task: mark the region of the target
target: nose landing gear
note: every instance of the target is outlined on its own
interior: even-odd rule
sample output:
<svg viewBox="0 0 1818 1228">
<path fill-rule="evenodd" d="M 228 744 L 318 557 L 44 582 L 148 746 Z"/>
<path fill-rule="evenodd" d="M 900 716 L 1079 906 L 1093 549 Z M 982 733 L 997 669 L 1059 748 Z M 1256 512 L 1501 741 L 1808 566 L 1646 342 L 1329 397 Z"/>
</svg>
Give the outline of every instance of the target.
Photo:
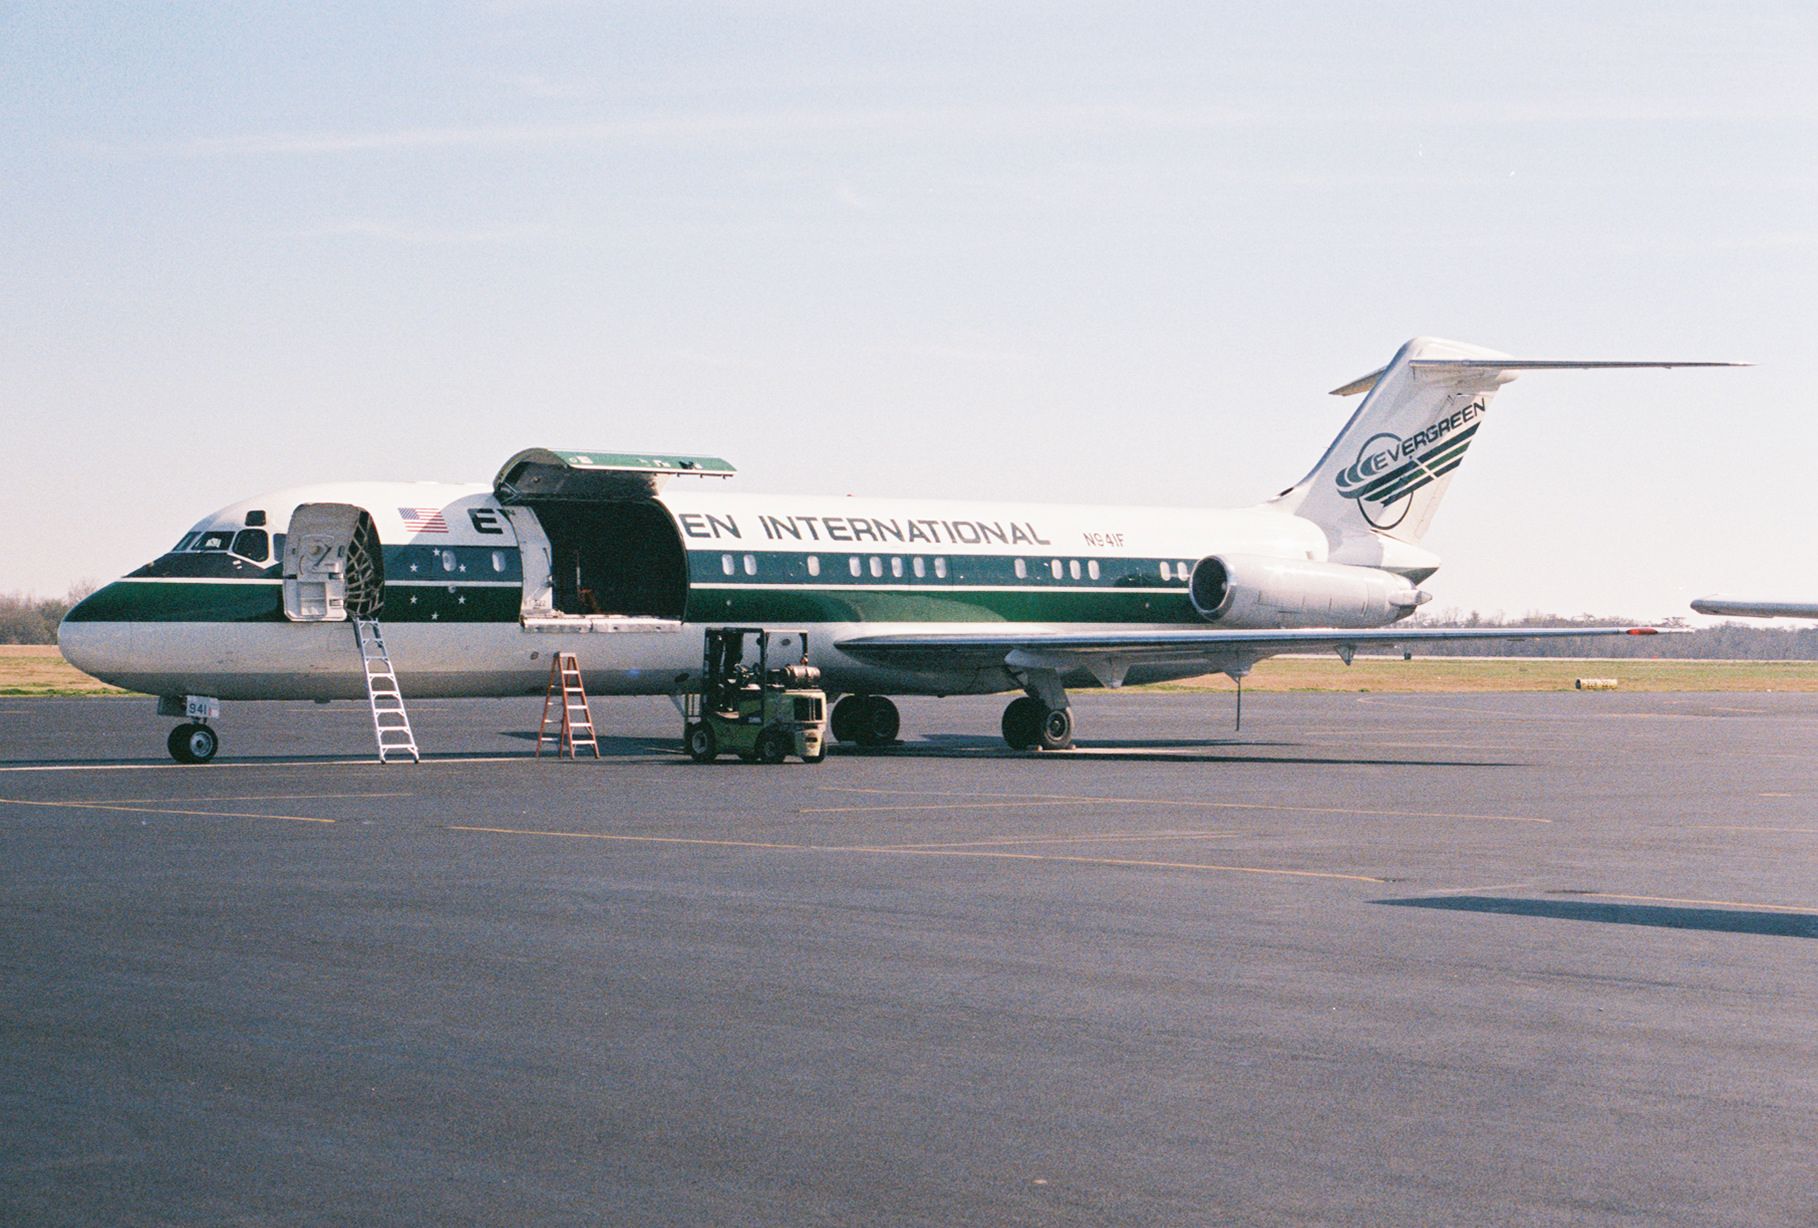
<svg viewBox="0 0 1818 1228">
<path fill-rule="evenodd" d="M 206 763 L 215 756 L 219 745 L 218 735 L 209 725 L 191 722 L 180 725 L 173 729 L 167 740 L 167 747 L 172 757 L 179 763 L 194 764 Z"/>
<path fill-rule="evenodd" d="M 161 696 L 158 701 L 159 716 L 175 716 L 187 718 L 186 722 L 173 729 L 167 740 L 167 749 L 174 760 L 186 764 L 207 763 L 215 757 L 219 746 L 218 734 L 207 722 L 220 716 L 220 702 L 210 696 Z"/>
</svg>

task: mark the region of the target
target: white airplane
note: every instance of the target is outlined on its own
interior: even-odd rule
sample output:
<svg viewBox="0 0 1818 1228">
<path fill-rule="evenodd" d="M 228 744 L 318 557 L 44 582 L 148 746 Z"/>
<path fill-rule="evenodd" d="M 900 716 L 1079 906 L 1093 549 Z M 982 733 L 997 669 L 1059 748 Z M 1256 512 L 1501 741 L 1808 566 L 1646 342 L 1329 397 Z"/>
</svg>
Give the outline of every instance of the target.
<svg viewBox="0 0 1818 1228">
<path fill-rule="evenodd" d="M 1721 596 L 1711 596 L 1694 600 L 1690 605 L 1693 610 L 1701 614 L 1765 618 L 1785 617 L 1790 618 L 1818 618 L 1818 602 L 1808 602 L 1735 599 Z"/>
<path fill-rule="evenodd" d="M 733 467 L 718 459 L 529 449 L 510 458 L 491 484 L 355 483 L 289 488 L 233 504 L 200 520 L 170 551 L 77 604 L 60 627 L 61 652 L 79 669 L 119 686 L 160 696 L 160 712 L 193 718 L 172 733 L 170 750 L 184 762 L 211 759 L 219 739 L 207 722 L 221 699 L 348 699 L 366 695 L 363 662 L 347 619 L 382 618 L 401 690 L 412 697 L 541 695 L 555 651 L 575 651 L 592 693 L 675 695 L 699 685 L 703 628 L 715 625 L 806 625 L 828 692 L 842 696 L 830 715 L 836 739 L 876 745 L 896 739 L 900 717 L 889 696 L 1023 692 L 1004 710 L 1002 734 L 1013 748 L 1065 749 L 1075 732 L 1066 688 L 1146 683 L 1221 671 L 1239 682 L 1259 660 L 1287 650 L 1335 649 L 1346 662 L 1363 645 L 1652 633 L 1652 629 L 1442 629 L 1395 626 L 1430 598 L 1420 586 L 1441 564 L 1421 543 L 1454 472 L 1483 427 L 1494 391 L 1524 370 L 1737 365 L 1706 363 L 1521 360 L 1462 343 L 1416 338 L 1382 368 L 1334 391 L 1366 397 L 1308 476 L 1268 501 L 1239 511 L 723 494 L 673 477 L 729 478 Z"/>
</svg>

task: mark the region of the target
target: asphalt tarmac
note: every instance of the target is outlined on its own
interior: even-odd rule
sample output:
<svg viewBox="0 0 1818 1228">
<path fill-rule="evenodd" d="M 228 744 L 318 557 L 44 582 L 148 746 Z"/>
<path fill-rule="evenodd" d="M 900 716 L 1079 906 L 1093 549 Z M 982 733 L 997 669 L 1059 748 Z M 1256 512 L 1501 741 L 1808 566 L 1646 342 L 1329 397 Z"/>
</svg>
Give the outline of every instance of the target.
<svg viewBox="0 0 1818 1228">
<path fill-rule="evenodd" d="M 1001 748 L 997 700 L 906 701 L 903 746 L 805 766 L 691 765 L 672 750 L 680 721 L 661 701 L 596 700 L 606 759 L 571 763 L 529 758 L 539 700 L 414 705 L 425 764 L 376 766 L 360 705 L 226 705 L 221 759 L 203 768 L 170 765 L 149 700 L 0 700 L 0 1222 L 11 1224 L 1810 1224 L 1818 1220 L 1818 810 L 1818 696 L 1253 695 L 1242 734 L 1231 732 L 1228 696 L 1110 694 L 1077 697 L 1081 751 L 1044 757 Z"/>
</svg>

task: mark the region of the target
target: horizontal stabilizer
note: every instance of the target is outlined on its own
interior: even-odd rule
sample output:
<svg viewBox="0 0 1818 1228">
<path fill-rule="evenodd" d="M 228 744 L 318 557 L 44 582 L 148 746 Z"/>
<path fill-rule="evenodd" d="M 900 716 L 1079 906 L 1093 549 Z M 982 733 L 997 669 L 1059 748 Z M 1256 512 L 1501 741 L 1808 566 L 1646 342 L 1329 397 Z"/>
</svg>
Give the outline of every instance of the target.
<svg viewBox="0 0 1818 1228">
<path fill-rule="evenodd" d="M 1330 391 L 1330 395 L 1344 397 L 1361 394 L 1370 390 L 1387 370 L 1384 366 Z"/>
<path fill-rule="evenodd" d="M 1448 358 L 1428 359 L 1410 359 L 1409 366 L 1419 374 L 1434 375 L 1468 372 L 1516 372 L 1534 370 L 1654 369 L 1744 367 L 1750 363 L 1720 361 L 1632 360 L 1574 360 L 1487 358 Z"/>
<path fill-rule="evenodd" d="M 1662 369 L 1695 368 L 1749 367 L 1752 363 L 1723 361 L 1635 360 L 1575 360 L 1488 358 L 1452 358 L 1426 359 L 1414 358 L 1407 365 L 1418 374 L 1433 377 L 1474 373 L 1516 373 L 1526 370 Z M 1330 396 L 1353 396 L 1369 391 L 1386 371 L 1386 366 L 1332 390 Z M 1493 384 L 1507 381 L 1487 381 Z"/>
<path fill-rule="evenodd" d="M 1709 615 L 1769 618 L 1777 617 L 1800 618 L 1818 618 L 1818 602 L 1741 600 L 1718 596 L 1695 599 L 1690 606 L 1696 612 Z"/>
</svg>

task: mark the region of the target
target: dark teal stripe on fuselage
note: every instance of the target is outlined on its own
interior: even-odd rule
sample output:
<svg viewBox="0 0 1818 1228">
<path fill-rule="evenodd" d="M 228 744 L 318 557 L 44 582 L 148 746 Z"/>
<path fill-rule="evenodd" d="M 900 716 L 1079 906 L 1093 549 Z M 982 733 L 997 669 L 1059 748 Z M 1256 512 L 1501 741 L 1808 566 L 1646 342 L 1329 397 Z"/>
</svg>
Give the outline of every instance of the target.
<svg viewBox="0 0 1818 1228">
<path fill-rule="evenodd" d="M 222 623 L 285 622 L 282 584 L 254 582 L 206 583 L 177 580 L 115 582 L 88 596 L 66 615 L 72 622 L 218 622 Z M 436 585 L 386 585 L 382 618 L 387 622 L 516 622 L 521 611 L 520 586 Z"/>
<path fill-rule="evenodd" d="M 962 623 L 967 622 L 1121 623 L 1180 623 L 1204 625 L 1184 593 L 1146 593 L 1112 589 L 1096 591 L 989 590 L 929 587 L 915 590 L 851 587 L 740 586 L 725 588 L 699 588 L 690 592 L 687 621 L 762 624 L 840 622 Z"/>
<path fill-rule="evenodd" d="M 1062 556 L 1057 577 L 1052 556 L 1024 556 L 1022 576 L 1017 576 L 1015 556 L 825 554 L 701 551 L 689 555 L 691 582 L 684 618 L 698 622 L 898 622 L 1199 623 L 1183 579 L 1188 560 L 1098 558 L 1099 576 L 1093 577 L 1086 557 Z M 520 619 L 522 598 L 518 551 L 504 548 L 403 546 L 385 548 L 387 579 L 382 617 L 387 622 L 511 623 Z M 79 603 L 68 616 L 76 622 L 285 622 L 282 586 L 267 579 L 209 583 L 201 578 L 167 578 L 116 582 Z M 924 574 L 914 574 L 920 556 Z"/>
<path fill-rule="evenodd" d="M 202 622 L 235 623 L 284 621 L 281 584 L 255 581 L 204 583 L 176 579 L 112 583 L 85 598 L 66 614 L 67 622 Z"/>
<path fill-rule="evenodd" d="M 417 580 L 441 580 L 452 583 L 468 580 L 504 581 L 522 582 L 521 554 L 516 546 L 503 544 L 497 547 L 414 545 L 384 546 L 382 550 L 386 581 Z"/>
<path fill-rule="evenodd" d="M 694 551 L 689 556 L 691 585 L 685 618 L 692 622 L 895 622 L 1200 623 L 1187 597 L 1187 560 L 1038 555 L 1018 556 L 872 552 L 721 551 Z"/>
<path fill-rule="evenodd" d="M 1089 558 L 1085 556 L 995 556 L 886 553 L 800 553 L 789 551 L 693 551 L 689 555 L 690 582 L 750 585 L 785 584 L 832 589 L 914 586 L 936 590 L 956 590 L 980 585 L 1024 589 L 1184 589 L 1192 559 Z M 1092 576 L 1091 564 L 1096 563 L 1100 574 Z"/>
</svg>

